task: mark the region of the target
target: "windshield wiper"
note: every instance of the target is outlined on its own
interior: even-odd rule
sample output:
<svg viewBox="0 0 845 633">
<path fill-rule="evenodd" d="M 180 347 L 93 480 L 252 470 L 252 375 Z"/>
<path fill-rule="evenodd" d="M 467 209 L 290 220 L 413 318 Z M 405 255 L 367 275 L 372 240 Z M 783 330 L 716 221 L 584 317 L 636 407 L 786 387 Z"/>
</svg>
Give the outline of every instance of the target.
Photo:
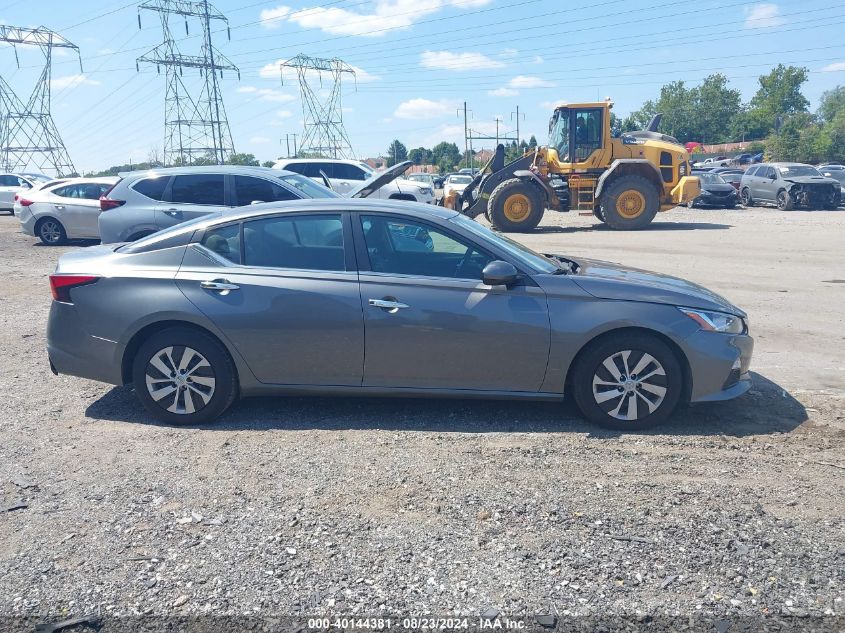
<svg viewBox="0 0 845 633">
<path fill-rule="evenodd" d="M 556 275 L 565 274 L 569 274 L 577 272 L 578 266 L 575 262 L 553 254 L 542 254 L 548 259 L 555 263 L 558 268 L 550 274 Z"/>
</svg>

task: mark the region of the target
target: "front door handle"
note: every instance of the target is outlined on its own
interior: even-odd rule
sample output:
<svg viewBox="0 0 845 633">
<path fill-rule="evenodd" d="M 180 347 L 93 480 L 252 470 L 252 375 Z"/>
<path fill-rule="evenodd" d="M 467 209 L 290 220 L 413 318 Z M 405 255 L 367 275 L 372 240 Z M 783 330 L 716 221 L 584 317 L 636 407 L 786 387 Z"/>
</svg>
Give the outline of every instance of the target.
<svg viewBox="0 0 845 633">
<path fill-rule="evenodd" d="M 58 210 L 63 210 L 65 209 L 64 205 L 54 205 L 54 208 Z"/>
<path fill-rule="evenodd" d="M 395 313 L 402 309 L 406 309 L 410 307 L 409 305 L 402 303 L 391 297 L 386 297 L 382 299 L 368 299 L 368 305 L 382 309 L 390 313 Z"/>
<path fill-rule="evenodd" d="M 225 279 L 216 279 L 214 280 L 205 280 L 200 283 L 200 287 L 205 290 L 210 290 L 218 293 L 222 296 L 226 296 L 233 290 L 239 290 L 239 285 L 231 283 Z"/>
<path fill-rule="evenodd" d="M 177 209 L 172 208 L 167 210 L 163 213 L 171 217 L 178 218 L 182 216 L 182 212 L 181 211 Z"/>
</svg>

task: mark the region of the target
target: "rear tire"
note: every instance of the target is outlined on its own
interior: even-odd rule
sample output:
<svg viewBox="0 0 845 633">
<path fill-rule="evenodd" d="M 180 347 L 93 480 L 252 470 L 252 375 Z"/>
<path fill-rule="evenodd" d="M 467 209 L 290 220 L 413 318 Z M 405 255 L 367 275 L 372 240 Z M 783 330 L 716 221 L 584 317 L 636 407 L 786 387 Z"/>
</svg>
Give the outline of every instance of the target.
<svg viewBox="0 0 845 633">
<path fill-rule="evenodd" d="M 35 231 L 42 243 L 46 245 L 53 246 L 64 245 L 67 241 L 67 236 L 66 231 L 60 221 L 51 217 L 47 217 L 39 220 L 35 227 Z"/>
<path fill-rule="evenodd" d="M 186 327 L 173 327 L 154 334 L 141 345 L 133 361 L 133 381 L 136 392 L 143 405 L 157 419 L 170 424 L 188 425 L 214 422 L 233 403 L 238 391 L 237 373 L 233 362 L 226 349 L 216 339 L 200 331 Z"/>
<path fill-rule="evenodd" d="M 660 205 L 658 193 L 652 183 L 642 176 L 634 175 L 626 175 L 618 178 L 611 182 L 607 189 L 601 196 L 600 204 L 605 220 L 609 227 L 615 230 L 639 230 L 648 226 L 657 214 Z"/>
<path fill-rule="evenodd" d="M 657 337 L 645 332 L 611 334 L 593 343 L 577 357 L 572 370 L 571 386 L 575 402 L 585 418 L 602 426 L 619 430 L 641 430 L 664 422 L 674 411 L 681 397 L 684 381 L 681 365 L 670 347 Z"/>
<path fill-rule="evenodd" d="M 787 211 L 793 210 L 793 203 L 790 196 L 785 190 L 780 190 L 777 195 L 777 206 L 780 210 Z"/>
<path fill-rule="evenodd" d="M 503 232 L 525 232 L 534 229 L 541 221 L 544 211 L 543 197 L 535 185 L 516 178 L 504 181 L 495 187 L 488 200 L 488 208 L 489 218 L 494 227 Z"/>
</svg>

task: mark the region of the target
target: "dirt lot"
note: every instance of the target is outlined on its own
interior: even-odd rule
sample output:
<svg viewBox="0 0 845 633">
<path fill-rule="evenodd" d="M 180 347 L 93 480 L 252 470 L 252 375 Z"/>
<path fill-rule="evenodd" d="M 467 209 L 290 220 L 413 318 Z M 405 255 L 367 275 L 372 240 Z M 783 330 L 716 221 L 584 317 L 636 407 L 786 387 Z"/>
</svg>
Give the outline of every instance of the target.
<svg viewBox="0 0 845 633">
<path fill-rule="evenodd" d="M 18 232 L 15 218 L 1 216 L 0 379 L 0 617 L 28 615 L 50 620 L 91 611 L 122 616 L 142 614 L 338 614 L 477 615 L 491 609 L 507 614 L 556 613 L 594 631 L 596 618 L 631 617 L 625 626 L 656 626 L 679 616 L 747 617 L 749 622 L 784 617 L 787 630 L 842 630 L 845 610 L 845 262 L 845 212 L 709 211 L 680 209 L 667 214 L 647 232 L 614 233 L 570 213 L 553 216 L 523 241 L 542 250 L 605 259 L 683 276 L 718 290 L 748 311 L 756 341 L 754 390 L 734 402 L 682 410 L 668 426 L 643 434 L 613 434 L 585 424 L 565 405 L 491 402 L 274 398 L 241 402 L 214 428 L 177 428 L 151 423 L 129 390 L 49 373 L 43 334 L 50 300 L 46 277 L 65 248 L 45 248 Z M 0 618 L 0 631 L 23 624 Z"/>
</svg>

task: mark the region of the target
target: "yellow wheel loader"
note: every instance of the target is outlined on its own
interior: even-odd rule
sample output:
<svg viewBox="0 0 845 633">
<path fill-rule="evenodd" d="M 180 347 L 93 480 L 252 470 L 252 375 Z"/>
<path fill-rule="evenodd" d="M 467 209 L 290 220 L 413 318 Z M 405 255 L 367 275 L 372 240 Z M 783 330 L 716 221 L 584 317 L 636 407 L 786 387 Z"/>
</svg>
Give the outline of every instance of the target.
<svg viewBox="0 0 845 633">
<path fill-rule="evenodd" d="M 655 116 L 646 130 L 627 133 L 615 139 L 611 134 L 610 117 L 611 101 L 575 104 L 561 103 L 556 106 L 549 125 L 549 145 L 538 148 L 507 164 L 504 159 L 504 147 L 499 144 L 493 157 L 462 193 L 450 195 L 443 204 L 474 218 L 483 213 L 497 229 L 507 232 L 529 231 L 539 224 L 546 209 L 561 211 L 577 211 L 584 215 L 592 215 L 615 230 L 635 230 L 647 227 L 659 211 L 665 211 L 695 199 L 701 193 L 698 178 L 689 175 L 691 167 L 686 149 L 675 138 L 656 132 L 661 116 Z"/>
</svg>

